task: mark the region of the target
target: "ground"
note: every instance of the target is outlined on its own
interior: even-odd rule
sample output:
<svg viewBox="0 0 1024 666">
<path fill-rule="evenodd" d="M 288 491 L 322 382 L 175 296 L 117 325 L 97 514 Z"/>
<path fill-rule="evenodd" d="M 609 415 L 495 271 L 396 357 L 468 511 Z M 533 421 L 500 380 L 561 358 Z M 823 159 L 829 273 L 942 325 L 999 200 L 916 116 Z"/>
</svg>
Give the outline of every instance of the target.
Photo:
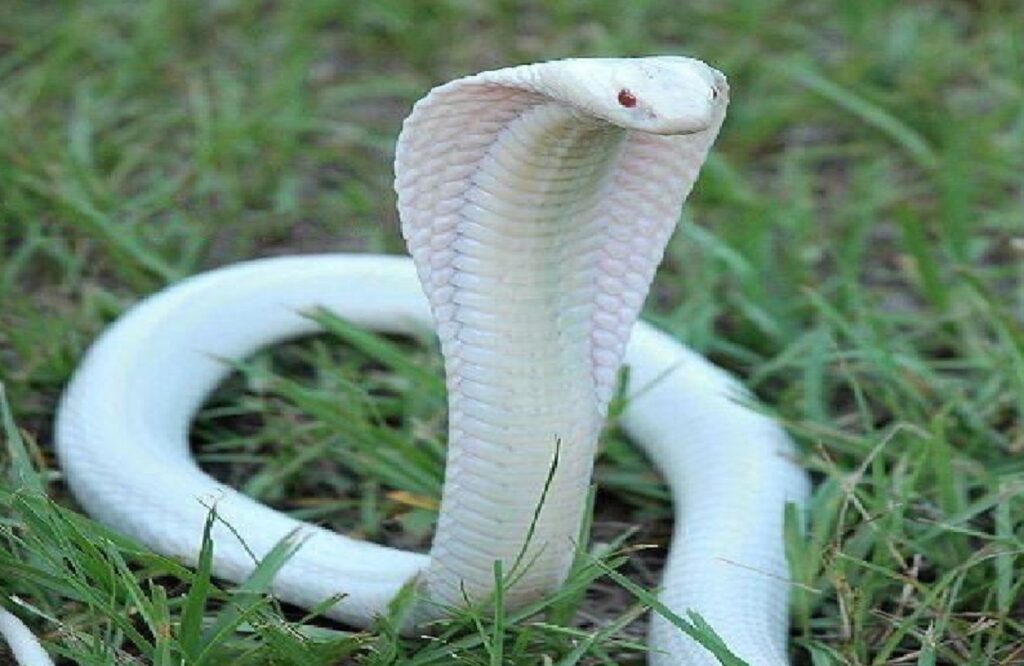
<svg viewBox="0 0 1024 666">
<path fill-rule="evenodd" d="M 76 512 L 53 456 L 50 425 L 60 391 L 93 336 L 141 296 L 202 269 L 256 256 L 329 251 L 402 251 L 390 185 L 394 138 L 411 103 L 434 84 L 487 67 L 575 55 L 691 54 L 728 73 L 732 90 L 729 118 L 669 249 L 644 316 L 741 376 L 792 432 L 815 482 L 807 535 L 788 535 L 793 574 L 792 652 L 796 664 L 1024 664 L 1024 499 L 1024 4 L 1005 0 L 828 3 L 824 0 L 633 1 L 477 2 L 179 0 L 64 2 L 9 0 L 0 19 L 0 371 L 7 398 L 0 463 L 0 603 L 30 623 L 67 663 L 239 664 L 444 663 L 455 653 L 465 664 L 642 664 L 642 599 L 591 567 L 574 572 L 572 593 L 551 601 L 544 616 L 459 618 L 432 640 L 398 638 L 389 623 L 362 634 L 273 605 L 256 592 L 228 595 L 202 569 L 191 571 L 108 534 Z M 266 502 L 377 540 L 421 547 L 429 538 L 441 471 L 442 389 L 423 390 L 422 368 L 441 372 L 431 345 L 392 340 L 368 343 L 337 321 L 331 334 L 255 357 L 205 408 L 192 433 L 205 468 Z M 612 426 L 603 442 L 593 534 L 598 557 L 647 589 L 656 587 L 660 553 L 670 517 L 665 487 Z M 393 474 L 392 450 L 367 445 L 382 440 L 422 451 L 414 479 Z"/>
</svg>

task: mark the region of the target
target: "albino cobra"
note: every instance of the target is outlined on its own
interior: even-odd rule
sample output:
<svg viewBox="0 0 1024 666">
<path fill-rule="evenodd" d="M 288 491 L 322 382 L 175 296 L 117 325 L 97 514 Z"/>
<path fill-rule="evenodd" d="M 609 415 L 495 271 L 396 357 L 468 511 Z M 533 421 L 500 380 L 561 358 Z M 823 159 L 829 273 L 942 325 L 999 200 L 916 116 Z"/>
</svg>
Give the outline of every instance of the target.
<svg viewBox="0 0 1024 666">
<path fill-rule="evenodd" d="M 344 592 L 328 616 L 363 627 L 381 613 L 402 586 L 415 579 L 420 592 L 415 621 L 428 621 L 468 598 L 483 602 L 492 591 L 496 559 L 508 570 L 520 555 L 558 445 L 560 458 L 523 559 L 529 566 L 504 599 L 514 609 L 558 588 L 572 559 L 599 434 L 623 359 L 630 369 L 630 399 L 621 424 L 652 459 L 673 489 L 677 519 L 660 599 L 675 612 L 699 611 L 737 655 L 754 665 L 787 664 L 788 569 L 783 546 L 784 506 L 805 499 L 807 477 L 793 461 L 793 445 L 775 422 L 746 406 L 751 398 L 728 376 L 650 325 L 634 323 L 681 208 L 724 118 L 728 89 L 723 75 L 699 61 L 680 57 L 576 59 L 514 67 L 470 76 L 438 87 L 416 104 L 398 140 L 395 168 L 400 217 L 412 260 L 383 256 L 310 256 L 253 261 L 194 277 L 143 301 L 111 327 L 91 349 L 62 401 L 56 435 L 60 464 L 76 497 L 91 515 L 161 552 L 194 563 L 210 502 L 233 529 L 215 528 L 215 573 L 227 581 L 245 580 L 259 557 L 297 527 L 308 539 L 277 576 L 272 593 L 305 608 Z M 430 555 L 383 548 L 293 520 L 218 483 L 196 467 L 188 447 L 189 420 L 237 360 L 266 345 L 315 331 L 303 313 L 320 305 L 361 326 L 400 334 L 435 325 L 444 357 L 449 405 L 449 449 L 440 515 Z M 666 620 L 652 618 L 650 664 L 712 664 L 717 660 Z"/>
<path fill-rule="evenodd" d="M 0 636 L 3 636 L 8 648 L 16 662 L 25 666 L 52 666 L 53 663 L 38 640 L 18 617 L 0 607 Z"/>
</svg>

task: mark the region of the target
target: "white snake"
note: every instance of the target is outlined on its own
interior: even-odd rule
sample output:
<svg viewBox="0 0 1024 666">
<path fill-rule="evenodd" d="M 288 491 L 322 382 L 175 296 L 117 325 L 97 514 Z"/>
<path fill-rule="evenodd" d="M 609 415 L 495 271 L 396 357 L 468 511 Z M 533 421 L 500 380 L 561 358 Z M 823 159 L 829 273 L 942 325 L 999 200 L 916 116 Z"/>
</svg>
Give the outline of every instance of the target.
<svg viewBox="0 0 1024 666">
<path fill-rule="evenodd" d="M 26 666 L 52 666 L 53 663 L 35 636 L 23 622 L 15 615 L 0 607 L 0 636 L 3 636 L 9 650 L 17 663 Z"/>
<path fill-rule="evenodd" d="M 792 445 L 777 423 L 747 407 L 750 397 L 725 374 L 650 325 L 634 323 L 679 212 L 724 118 L 728 89 L 723 75 L 699 61 L 674 56 L 635 59 L 576 59 L 521 66 L 466 77 L 438 87 L 417 104 L 401 130 L 395 162 L 399 212 L 412 259 L 368 255 L 305 256 L 254 261 L 202 274 L 148 298 L 115 323 L 90 350 L 62 401 L 56 435 L 60 464 L 76 497 L 91 515 L 163 553 L 194 562 L 210 502 L 228 525 L 215 528 L 215 574 L 230 581 L 243 581 L 255 566 L 247 548 L 261 556 L 298 526 L 309 539 L 276 577 L 273 594 L 305 608 L 343 592 L 346 596 L 327 613 L 342 622 L 366 626 L 412 578 L 419 582 L 417 621 L 432 619 L 448 606 L 484 600 L 492 592 L 496 559 L 508 570 L 520 555 L 558 444 L 560 458 L 523 560 L 531 564 L 504 597 L 512 609 L 559 588 L 572 558 L 598 438 L 623 357 L 630 369 L 629 402 L 621 424 L 652 459 L 673 489 L 677 518 L 660 599 L 675 612 L 699 611 L 738 656 L 757 666 L 787 663 L 788 570 L 783 547 L 784 505 L 805 499 L 807 478 L 792 460 Z M 401 333 L 435 325 L 442 346 L 449 399 L 449 450 L 440 516 L 430 555 L 406 552 L 355 540 L 287 517 L 222 485 L 197 469 L 188 449 L 189 420 L 229 370 L 229 363 L 271 343 L 313 332 L 314 324 L 299 313 L 323 306 L 362 327 Z M 717 664 L 708 652 L 661 617 L 652 618 L 651 664 Z"/>
</svg>

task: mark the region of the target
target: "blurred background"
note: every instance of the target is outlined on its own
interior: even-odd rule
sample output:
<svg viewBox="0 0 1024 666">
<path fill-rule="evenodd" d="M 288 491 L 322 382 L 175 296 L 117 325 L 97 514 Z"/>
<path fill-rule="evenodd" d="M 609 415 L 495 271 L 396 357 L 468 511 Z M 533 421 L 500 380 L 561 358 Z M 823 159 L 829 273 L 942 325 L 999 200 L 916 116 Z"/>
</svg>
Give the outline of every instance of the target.
<svg viewBox="0 0 1024 666">
<path fill-rule="evenodd" d="M 49 424 L 60 391 L 90 340 L 116 315 L 143 295 L 202 269 L 257 256 L 334 251 L 402 252 L 391 186 L 394 139 L 413 101 L 439 82 L 489 68 L 560 57 L 684 54 L 702 58 L 728 75 L 732 90 L 729 117 L 667 253 L 645 315 L 744 378 L 796 434 L 817 483 L 808 538 L 793 537 L 796 663 L 1024 664 L 1021 560 L 1024 471 L 1024 2 L 1005 1 L 632 0 L 358 2 L 198 0 L 60 2 L 7 0 L 0 9 L 0 373 L 23 440 L 52 497 L 71 505 L 54 470 Z M 651 522 L 643 538 L 663 542 L 669 513 L 660 481 L 612 430 L 598 473 L 611 512 L 597 515 L 606 527 Z M 79 630 L 100 632 L 105 623 L 44 584 L 22 585 L 4 563 L 33 557 L 22 537 L 33 529 L 9 500 L 0 524 L 8 549 L 0 564 L 0 591 L 25 595 L 55 617 L 74 611 Z M 285 400 L 267 426 L 205 420 L 206 434 L 280 428 L 301 419 L 303 409 Z M 212 461 L 240 485 L 264 463 L 226 456 Z M 298 468 L 285 486 L 315 493 Z"/>
</svg>

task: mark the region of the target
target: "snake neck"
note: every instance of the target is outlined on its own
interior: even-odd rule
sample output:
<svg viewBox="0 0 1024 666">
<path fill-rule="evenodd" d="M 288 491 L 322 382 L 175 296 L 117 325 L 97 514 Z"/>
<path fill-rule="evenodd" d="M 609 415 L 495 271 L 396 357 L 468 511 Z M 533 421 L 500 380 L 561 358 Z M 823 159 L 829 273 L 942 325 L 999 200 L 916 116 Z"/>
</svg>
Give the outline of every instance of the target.
<svg viewBox="0 0 1024 666">
<path fill-rule="evenodd" d="M 582 116 L 555 102 L 531 107 L 497 134 L 470 178 L 451 245 L 454 256 L 443 292 L 449 304 L 435 309 L 452 400 L 479 400 L 509 412 L 506 427 L 515 431 L 528 426 L 551 429 L 543 417 L 573 410 L 573 419 L 583 413 L 601 415 L 607 405 L 595 395 L 592 362 L 591 331 L 598 266 L 593 257 L 599 249 L 604 226 L 595 211 L 601 207 L 602 193 L 625 132 Z M 464 411 L 454 401 L 451 405 L 453 418 Z"/>
<path fill-rule="evenodd" d="M 493 588 L 493 563 L 501 560 L 505 573 L 519 579 L 504 593 L 511 604 L 523 604 L 559 586 L 571 561 L 605 405 L 596 396 L 591 356 L 594 268 L 591 254 L 601 229 L 593 211 L 601 205 L 601 194 L 624 131 L 585 117 L 560 104 L 547 101 L 527 108 L 495 134 L 467 180 L 450 245 L 453 252 L 442 293 L 445 304 L 435 309 L 444 354 L 449 398 L 449 453 L 442 508 L 426 583 L 432 600 L 457 604 L 465 593 L 479 600 Z"/>
</svg>

